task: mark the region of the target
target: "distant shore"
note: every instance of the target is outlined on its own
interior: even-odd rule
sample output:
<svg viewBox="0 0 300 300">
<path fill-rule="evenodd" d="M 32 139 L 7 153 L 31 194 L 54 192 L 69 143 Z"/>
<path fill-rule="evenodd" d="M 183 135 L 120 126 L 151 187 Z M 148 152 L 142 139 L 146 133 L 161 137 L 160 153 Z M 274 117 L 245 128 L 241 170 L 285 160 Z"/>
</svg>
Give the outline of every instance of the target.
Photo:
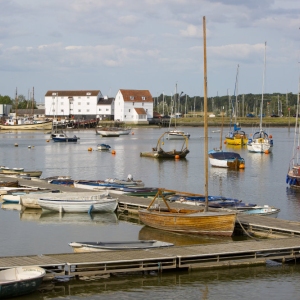
<svg viewBox="0 0 300 300">
<path fill-rule="evenodd" d="M 292 117 L 263 117 L 263 127 L 295 127 L 296 118 Z M 188 118 L 180 118 L 176 119 L 176 126 L 179 127 L 185 126 L 192 127 L 204 127 L 204 121 L 203 117 L 190 117 Z M 259 127 L 260 120 L 257 116 L 252 118 L 238 118 L 237 123 L 241 127 Z M 159 124 L 143 124 L 127 123 L 127 122 L 122 124 L 127 127 L 169 127 L 169 123 Z M 208 117 L 208 126 L 213 127 L 222 127 L 222 117 Z M 228 127 L 234 124 L 234 120 L 230 120 L 230 118 L 224 118 L 223 123 L 223 127 Z M 114 126 L 115 122 L 113 121 L 100 121 L 98 126 Z M 175 120 L 172 118 L 170 126 L 173 127 L 175 126 Z"/>
</svg>

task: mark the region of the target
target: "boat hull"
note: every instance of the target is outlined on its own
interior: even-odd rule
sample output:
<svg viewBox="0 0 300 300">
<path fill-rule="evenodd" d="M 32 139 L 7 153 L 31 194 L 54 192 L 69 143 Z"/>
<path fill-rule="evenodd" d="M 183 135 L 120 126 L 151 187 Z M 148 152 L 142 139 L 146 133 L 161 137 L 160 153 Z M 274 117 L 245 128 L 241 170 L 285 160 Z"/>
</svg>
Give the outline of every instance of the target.
<svg viewBox="0 0 300 300">
<path fill-rule="evenodd" d="M 5 130 L 51 130 L 52 128 L 52 121 L 47 122 L 30 124 L 9 125 L 0 125 L 0 129 Z"/>
<path fill-rule="evenodd" d="M 182 233 L 202 235 L 227 236 L 232 236 L 235 224 L 236 217 L 236 213 L 207 212 L 183 213 L 164 212 L 155 210 L 140 210 L 139 215 L 140 219 L 144 224 L 154 228 L 175 232 Z"/>
<path fill-rule="evenodd" d="M 161 159 L 175 159 L 178 155 L 178 158 L 185 158 L 189 152 L 189 151 L 190 150 L 186 149 L 182 151 L 175 151 L 177 150 L 165 152 L 166 151 L 159 151 L 145 152 L 141 152 L 140 155 L 142 157 L 149 157 Z"/>
<path fill-rule="evenodd" d="M 52 138 L 54 142 L 77 142 L 78 138 L 76 137 L 66 137 L 62 138 L 58 137 L 54 137 Z"/>
<path fill-rule="evenodd" d="M 80 212 L 84 213 L 91 212 L 113 212 L 116 210 L 118 203 L 117 199 L 111 198 L 113 199 L 90 200 L 78 200 L 52 199 L 48 199 L 40 198 L 37 202 L 42 209 L 55 211 L 60 212 L 80 213 Z"/>
<path fill-rule="evenodd" d="M 271 153 L 273 149 L 273 145 L 268 142 L 269 141 L 265 141 L 262 139 L 257 139 L 259 140 L 254 140 L 251 142 L 247 144 L 247 148 L 249 152 L 261 153 L 265 153 L 267 150 L 270 154 Z"/>
<path fill-rule="evenodd" d="M 8 269 L 0 272 L 0 298 L 8 298 L 20 296 L 31 293 L 37 290 L 42 282 L 45 275 L 45 270 L 41 268 L 37 267 L 20 267 L 18 268 Z"/>
<path fill-rule="evenodd" d="M 112 251 L 119 250 L 142 250 L 155 248 L 170 247 L 174 245 L 175 244 L 160 241 L 152 240 L 139 240 L 137 241 L 115 242 L 75 242 L 69 243 L 75 253 L 90 252 Z"/>
</svg>

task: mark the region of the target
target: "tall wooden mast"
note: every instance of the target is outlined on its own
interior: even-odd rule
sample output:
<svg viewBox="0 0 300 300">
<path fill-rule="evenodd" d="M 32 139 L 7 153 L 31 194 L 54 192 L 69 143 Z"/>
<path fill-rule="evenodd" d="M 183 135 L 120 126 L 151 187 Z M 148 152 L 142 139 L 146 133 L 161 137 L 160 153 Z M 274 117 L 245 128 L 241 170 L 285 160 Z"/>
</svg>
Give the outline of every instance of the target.
<svg viewBox="0 0 300 300">
<path fill-rule="evenodd" d="M 204 133 L 205 141 L 204 145 L 205 175 L 205 207 L 204 211 L 207 212 L 208 210 L 208 139 L 207 110 L 207 67 L 206 46 L 206 20 L 204 15 L 203 20 L 203 43 L 204 63 Z"/>
</svg>

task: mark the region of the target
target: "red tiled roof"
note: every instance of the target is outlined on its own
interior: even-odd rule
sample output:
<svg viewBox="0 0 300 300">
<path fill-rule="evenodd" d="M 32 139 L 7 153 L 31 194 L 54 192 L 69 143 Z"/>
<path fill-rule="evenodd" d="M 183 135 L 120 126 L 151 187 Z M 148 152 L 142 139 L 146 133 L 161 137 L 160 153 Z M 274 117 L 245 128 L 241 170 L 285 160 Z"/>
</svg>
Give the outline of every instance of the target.
<svg viewBox="0 0 300 300">
<path fill-rule="evenodd" d="M 134 102 L 132 101 L 139 102 L 153 102 L 153 99 L 151 93 L 150 94 L 149 90 L 130 90 L 120 89 L 120 91 L 122 94 L 123 98 L 125 102 L 127 101 Z M 134 97 L 133 98 L 133 99 L 130 98 Z M 144 96 L 144 101 L 143 99 Z"/>
<path fill-rule="evenodd" d="M 81 96 L 97 96 L 100 92 L 101 94 L 100 90 L 69 90 L 63 91 L 51 90 L 46 92 L 45 96 L 54 96 L 65 97 L 72 96 L 70 97 Z M 52 94 L 56 93 L 55 94 L 55 95 Z M 87 94 L 90 93 L 89 95 Z"/>
<path fill-rule="evenodd" d="M 144 108 L 135 108 L 136 113 L 139 115 L 146 115 L 147 114 Z"/>
</svg>

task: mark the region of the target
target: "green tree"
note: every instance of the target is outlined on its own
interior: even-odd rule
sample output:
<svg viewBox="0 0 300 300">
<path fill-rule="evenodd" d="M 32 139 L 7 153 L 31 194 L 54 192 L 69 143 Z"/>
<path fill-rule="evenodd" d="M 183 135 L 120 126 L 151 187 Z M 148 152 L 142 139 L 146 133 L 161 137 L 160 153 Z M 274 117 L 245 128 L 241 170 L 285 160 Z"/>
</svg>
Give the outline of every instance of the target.
<svg viewBox="0 0 300 300">
<path fill-rule="evenodd" d="M 9 96 L 5 95 L 7 96 L 1 96 L 0 94 L 0 104 L 11 104 L 12 106 L 13 102 L 12 100 Z"/>
</svg>

